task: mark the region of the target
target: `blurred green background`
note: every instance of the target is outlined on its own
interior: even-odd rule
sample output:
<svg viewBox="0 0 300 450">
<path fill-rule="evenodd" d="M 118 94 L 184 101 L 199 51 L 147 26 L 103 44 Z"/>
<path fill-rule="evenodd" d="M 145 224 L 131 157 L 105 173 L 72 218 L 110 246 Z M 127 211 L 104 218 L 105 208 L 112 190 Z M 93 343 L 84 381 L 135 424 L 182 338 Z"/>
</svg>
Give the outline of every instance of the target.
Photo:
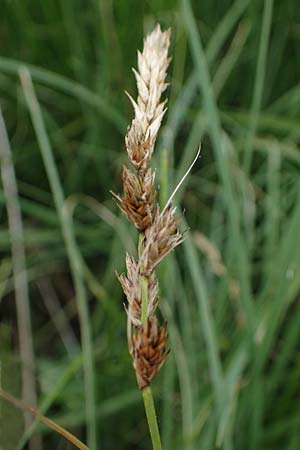
<svg viewBox="0 0 300 450">
<path fill-rule="evenodd" d="M 175 199 L 184 211 L 189 233 L 183 245 L 173 253 L 159 271 L 161 316 L 168 320 L 171 354 L 153 385 L 165 450 L 234 450 L 298 450 L 300 446 L 299 374 L 300 213 L 299 190 L 300 92 L 300 3 L 296 0 L 177 1 L 65 0 L 1 0 L 0 39 L 0 102 L 10 142 L 23 222 L 36 381 L 39 409 L 86 442 L 92 443 L 93 428 L 97 428 L 97 449 L 150 449 L 150 443 L 144 412 L 127 349 L 123 297 L 114 272 L 124 270 L 125 250 L 133 252 L 138 237 L 118 212 L 109 191 L 121 192 L 120 171 L 125 160 L 124 135 L 134 113 L 123 90 L 137 94 L 131 67 L 136 67 L 136 53 L 145 35 L 158 21 L 163 28 L 172 27 L 172 61 L 169 72 L 168 109 L 155 152 L 162 203 L 182 176 L 202 142 L 201 157 Z M 21 323 L 16 316 L 12 257 L 5 194 L 1 183 L 0 274 L 0 351 L 2 388 L 21 398 L 21 368 L 18 332 Z M 7 450 L 26 448 L 21 412 L 1 401 L 0 449 Z M 46 427 L 39 427 L 45 449 L 71 449 L 71 445 Z M 90 382 L 95 377 L 95 392 Z"/>
</svg>

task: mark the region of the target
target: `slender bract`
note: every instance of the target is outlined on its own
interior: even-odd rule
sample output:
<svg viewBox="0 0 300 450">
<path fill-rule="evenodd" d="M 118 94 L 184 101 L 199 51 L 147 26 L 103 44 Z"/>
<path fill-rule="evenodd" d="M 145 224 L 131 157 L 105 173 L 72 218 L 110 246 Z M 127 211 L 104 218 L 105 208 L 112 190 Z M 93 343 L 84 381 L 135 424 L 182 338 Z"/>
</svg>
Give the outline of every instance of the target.
<svg viewBox="0 0 300 450">
<path fill-rule="evenodd" d="M 157 266 L 183 239 L 183 233 L 177 230 L 180 219 L 175 217 L 175 210 L 169 201 L 162 211 L 157 201 L 158 193 L 155 184 L 155 172 L 150 165 L 159 129 L 166 110 L 166 100 L 160 99 L 167 87 L 166 76 L 169 63 L 168 51 L 170 43 L 170 30 L 162 32 L 159 25 L 146 37 L 142 53 L 138 52 L 138 70 L 133 69 L 137 81 L 138 97 L 136 101 L 127 93 L 134 108 L 135 116 L 124 140 L 131 167 L 124 166 L 122 175 L 123 195 L 113 194 L 119 207 L 130 223 L 136 227 L 139 233 L 138 262 L 130 255 L 126 255 L 126 264 L 127 274 L 117 275 L 128 302 L 126 306 L 127 318 L 128 342 L 139 387 L 142 391 L 148 424 L 154 450 L 158 450 L 162 448 L 150 383 L 163 365 L 168 353 L 167 332 L 166 323 L 160 326 L 156 313 L 158 302 L 158 283 L 155 272 Z"/>
</svg>

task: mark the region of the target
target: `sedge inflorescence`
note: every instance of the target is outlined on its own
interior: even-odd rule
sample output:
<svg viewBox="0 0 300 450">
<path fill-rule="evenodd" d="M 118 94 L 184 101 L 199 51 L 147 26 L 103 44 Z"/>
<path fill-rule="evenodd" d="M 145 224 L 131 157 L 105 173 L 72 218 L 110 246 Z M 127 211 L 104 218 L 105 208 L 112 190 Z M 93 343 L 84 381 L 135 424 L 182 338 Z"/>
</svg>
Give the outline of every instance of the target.
<svg viewBox="0 0 300 450">
<path fill-rule="evenodd" d="M 126 274 L 117 275 L 127 300 L 126 310 L 127 314 L 129 346 L 139 387 L 143 389 L 148 386 L 165 361 L 168 351 L 166 323 L 160 326 L 155 315 L 158 303 L 158 283 L 155 272 L 156 267 L 166 255 L 183 241 L 183 233 L 178 230 L 180 219 L 175 217 L 175 208 L 169 203 L 162 211 L 157 201 L 158 192 L 155 186 L 155 171 L 150 166 L 151 160 L 160 126 L 166 110 L 166 101 L 161 98 L 168 85 L 166 81 L 167 70 L 170 62 L 168 55 L 170 40 L 170 30 L 162 31 L 158 24 L 155 29 L 145 38 L 143 51 L 138 53 L 138 70 L 133 69 L 137 81 L 138 96 L 136 101 L 128 94 L 134 109 L 135 116 L 125 138 L 125 143 L 131 169 L 124 165 L 122 175 L 123 195 L 113 193 L 116 203 L 130 223 L 136 227 L 140 234 L 139 245 L 139 258 L 137 262 L 130 254 L 126 256 Z"/>
</svg>

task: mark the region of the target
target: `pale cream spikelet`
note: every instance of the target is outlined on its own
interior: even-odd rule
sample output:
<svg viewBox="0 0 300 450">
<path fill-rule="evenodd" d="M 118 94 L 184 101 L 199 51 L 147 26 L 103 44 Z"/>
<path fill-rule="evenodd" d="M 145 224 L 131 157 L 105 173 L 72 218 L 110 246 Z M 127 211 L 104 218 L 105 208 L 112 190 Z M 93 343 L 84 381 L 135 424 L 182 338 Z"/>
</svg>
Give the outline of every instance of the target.
<svg viewBox="0 0 300 450">
<path fill-rule="evenodd" d="M 156 140 L 157 135 L 165 110 L 165 101 L 161 101 L 161 97 L 168 85 L 165 81 L 168 67 L 171 59 L 167 57 L 170 43 L 170 30 L 162 32 L 158 24 L 154 31 L 146 37 L 142 54 L 138 51 L 138 70 L 133 69 L 136 78 L 138 90 L 138 97 L 136 101 L 128 94 L 134 108 L 135 116 L 125 139 L 128 155 L 132 163 L 138 171 L 143 171 L 150 161 Z"/>
<path fill-rule="evenodd" d="M 162 113 L 163 109 L 163 103 L 160 103 L 160 99 L 163 92 L 164 92 L 168 85 L 165 81 L 167 70 L 170 60 L 168 57 L 168 53 L 170 42 L 170 30 L 162 32 L 158 24 L 153 32 L 147 36 L 144 42 L 144 48 L 142 53 L 138 52 L 138 71 L 134 71 L 136 77 L 138 90 L 138 99 L 137 103 L 140 109 L 146 115 L 146 120 L 150 123 Z"/>
<path fill-rule="evenodd" d="M 140 260 L 141 271 L 144 275 L 149 276 L 160 262 L 174 249 L 183 242 L 185 232 L 178 231 L 178 226 L 181 220 L 181 217 L 175 219 L 175 214 L 176 208 L 169 205 L 161 212 L 157 211 L 155 218 L 151 226 L 145 230 L 145 233 L 143 243 L 143 249 Z"/>
<path fill-rule="evenodd" d="M 134 258 L 127 254 L 126 255 L 126 263 L 127 275 L 123 274 L 119 275 L 117 274 L 118 278 L 128 302 L 129 303 L 125 307 L 128 317 L 128 319 L 134 327 L 139 328 L 141 327 L 141 302 L 142 304 L 141 294 L 140 275 L 138 265 Z M 149 279 L 148 288 L 148 297 L 147 316 L 151 318 L 154 314 L 158 304 L 158 281 L 154 272 Z"/>
<path fill-rule="evenodd" d="M 128 132 L 125 138 L 126 147 L 129 158 L 132 164 L 133 164 L 137 171 L 142 173 L 147 167 L 150 163 L 156 140 L 157 136 L 165 110 L 164 110 L 160 116 L 150 125 L 144 126 L 143 122 L 137 118 L 133 119 L 131 127 Z M 146 131 L 143 129 L 146 128 Z"/>
</svg>

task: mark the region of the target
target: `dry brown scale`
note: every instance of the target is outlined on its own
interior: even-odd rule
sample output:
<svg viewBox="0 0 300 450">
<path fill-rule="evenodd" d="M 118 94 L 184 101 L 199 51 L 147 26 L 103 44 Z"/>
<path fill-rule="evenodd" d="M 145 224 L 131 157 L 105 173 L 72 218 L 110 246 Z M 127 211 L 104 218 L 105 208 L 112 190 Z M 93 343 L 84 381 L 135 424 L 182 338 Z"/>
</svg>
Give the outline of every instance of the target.
<svg viewBox="0 0 300 450">
<path fill-rule="evenodd" d="M 156 208 L 155 202 L 157 197 L 158 191 L 153 189 L 155 178 L 155 172 L 152 172 L 150 168 L 142 175 L 132 173 L 125 165 L 123 168 L 122 178 L 124 194 L 122 198 L 118 195 L 114 194 L 114 196 L 120 209 L 130 222 L 141 232 L 150 226 L 153 222 Z"/>
<path fill-rule="evenodd" d="M 158 303 L 158 284 L 155 272 L 156 267 L 166 255 L 182 242 L 184 234 L 177 230 L 181 218 L 175 218 L 175 209 L 170 204 L 161 211 L 157 202 L 157 190 L 154 186 L 155 182 L 155 172 L 149 168 L 157 136 L 165 111 L 166 101 L 161 101 L 161 97 L 168 85 L 165 81 L 170 60 L 168 53 L 170 42 L 170 30 L 162 32 L 159 25 L 145 39 L 142 53 L 138 52 L 138 71 L 133 69 L 136 78 L 138 90 L 137 102 L 128 94 L 134 108 L 135 116 L 125 138 L 126 149 L 130 161 L 136 172 L 133 172 L 125 166 L 122 173 L 123 195 L 113 194 L 117 204 L 127 219 L 136 227 L 140 234 L 139 262 L 129 255 L 126 256 L 126 263 L 127 275 L 117 275 L 120 282 L 128 303 L 126 307 L 128 324 L 128 328 L 134 332 L 128 333 L 129 345 L 139 387 L 143 389 L 148 386 L 163 364 L 168 353 L 166 324 L 159 326 L 155 314 Z M 142 280 L 147 283 L 147 325 L 143 326 L 141 317 L 142 303 Z"/>
<path fill-rule="evenodd" d="M 146 327 L 141 330 L 140 332 L 133 335 L 133 349 L 132 353 L 134 360 L 134 366 L 136 373 L 139 386 L 142 389 L 148 386 L 163 364 L 169 351 L 167 347 L 167 338 L 166 323 L 159 328 L 156 317 L 152 317 L 148 319 Z"/>
</svg>

